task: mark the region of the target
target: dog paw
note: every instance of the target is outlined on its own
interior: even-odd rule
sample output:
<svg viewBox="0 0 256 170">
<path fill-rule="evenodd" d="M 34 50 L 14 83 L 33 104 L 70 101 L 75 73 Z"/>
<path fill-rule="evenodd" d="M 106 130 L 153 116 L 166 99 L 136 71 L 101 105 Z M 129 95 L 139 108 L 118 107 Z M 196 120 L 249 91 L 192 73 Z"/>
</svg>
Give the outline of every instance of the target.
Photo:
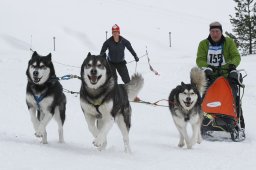
<svg viewBox="0 0 256 170">
<path fill-rule="evenodd" d="M 197 142 L 197 140 L 195 139 L 191 141 L 190 144 L 192 146 L 196 144 Z"/>
<path fill-rule="evenodd" d="M 192 145 L 191 144 L 187 144 L 187 149 L 192 149 Z"/>
<path fill-rule="evenodd" d="M 93 145 L 99 149 L 100 150 L 106 149 L 105 148 L 107 144 L 106 140 L 104 138 L 100 138 L 98 137 L 93 141 Z"/>
<path fill-rule="evenodd" d="M 131 149 L 129 145 L 126 145 L 124 148 L 124 152 L 128 154 L 131 154 L 132 153 Z"/>
<path fill-rule="evenodd" d="M 203 140 L 201 136 L 199 137 L 198 138 L 197 143 L 200 144 L 201 144 Z"/>
<path fill-rule="evenodd" d="M 44 140 L 42 140 L 41 143 L 44 144 L 48 144 L 48 142 Z"/>
<path fill-rule="evenodd" d="M 35 131 L 35 136 L 39 138 L 43 137 L 43 132 L 37 131 L 36 133 Z"/>
<path fill-rule="evenodd" d="M 182 142 L 179 142 L 178 147 L 182 148 L 185 144 L 183 140 Z"/>
<path fill-rule="evenodd" d="M 35 136 L 41 138 L 39 137 L 43 137 L 45 132 L 46 131 L 42 128 L 38 128 L 35 133 Z"/>
<path fill-rule="evenodd" d="M 201 144 L 202 143 L 202 139 L 198 140 L 197 139 L 197 144 Z"/>
<path fill-rule="evenodd" d="M 59 139 L 59 143 L 61 143 L 61 144 L 66 142 L 63 140 L 65 139 L 61 139 L 60 141 Z"/>
<path fill-rule="evenodd" d="M 107 144 L 106 140 L 102 145 L 103 146 L 97 147 L 98 151 L 102 151 L 106 149 L 107 145 Z"/>
</svg>

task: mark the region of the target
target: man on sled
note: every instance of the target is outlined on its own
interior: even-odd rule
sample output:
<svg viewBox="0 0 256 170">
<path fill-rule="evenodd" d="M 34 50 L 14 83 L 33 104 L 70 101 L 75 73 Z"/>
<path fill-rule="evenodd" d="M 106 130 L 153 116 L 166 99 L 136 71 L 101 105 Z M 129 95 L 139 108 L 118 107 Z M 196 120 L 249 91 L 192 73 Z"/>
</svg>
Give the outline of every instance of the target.
<svg viewBox="0 0 256 170">
<path fill-rule="evenodd" d="M 245 126 L 244 121 L 241 105 L 240 94 L 240 88 L 244 88 L 244 85 L 242 83 L 242 74 L 235 68 L 240 64 L 241 58 L 235 43 L 231 38 L 224 37 L 222 33 L 222 25 L 218 22 L 214 22 L 210 24 L 210 32 L 208 38 L 201 41 L 198 47 L 196 62 L 198 67 L 204 69 L 206 76 L 208 80 L 208 89 L 204 95 L 204 98 L 202 104 L 202 109 L 204 113 L 204 119 L 202 125 L 202 132 L 203 136 L 208 135 L 215 131 L 225 131 L 230 133 L 233 141 L 240 141 L 245 139 L 245 135 L 244 130 Z"/>
</svg>

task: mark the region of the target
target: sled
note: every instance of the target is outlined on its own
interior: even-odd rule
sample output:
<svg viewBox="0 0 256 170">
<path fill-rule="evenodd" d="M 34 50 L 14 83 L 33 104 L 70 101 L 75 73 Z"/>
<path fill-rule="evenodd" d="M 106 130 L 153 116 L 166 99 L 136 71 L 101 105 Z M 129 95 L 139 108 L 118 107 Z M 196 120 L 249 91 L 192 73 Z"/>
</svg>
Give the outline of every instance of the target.
<svg viewBox="0 0 256 170">
<path fill-rule="evenodd" d="M 244 124 L 241 127 L 241 122 L 244 123 L 242 112 L 241 95 L 241 89 L 244 89 L 244 85 L 240 80 L 241 78 L 239 77 L 237 82 L 231 82 L 237 87 L 238 93 L 234 95 L 230 83 L 231 81 L 221 75 L 220 77 L 216 78 L 214 82 L 210 85 L 205 94 L 201 106 L 204 113 L 203 122 L 202 121 L 201 131 L 203 138 L 212 140 L 214 138 L 218 138 L 218 136 L 214 136 L 215 132 L 221 131 L 229 133 L 232 140 L 236 142 L 242 141 L 245 139 Z M 244 77 L 248 74 L 243 70 L 237 70 L 238 75 L 242 75 L 239 72 L 244 71 L 246 75 Z"/>
</svg>

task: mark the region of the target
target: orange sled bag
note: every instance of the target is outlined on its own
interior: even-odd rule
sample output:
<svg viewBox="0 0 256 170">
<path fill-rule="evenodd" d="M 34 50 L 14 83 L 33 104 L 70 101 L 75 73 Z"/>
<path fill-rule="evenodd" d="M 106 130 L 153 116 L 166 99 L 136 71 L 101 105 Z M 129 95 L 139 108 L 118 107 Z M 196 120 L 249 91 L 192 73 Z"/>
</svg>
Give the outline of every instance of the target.
<svg viewBox="0 0 256 170">
<path fill-rule="evenodd" d="M 203 112 L 211 114 L 221 114 L 225 115 L 230 116 L 236 119 L 237 117 L 236 108 L 234 99 L 232 91 L 232 89 L 229 84 L 228 80 L 226 79 L 222 76 L 222 77 L 217 78 L 214 82 L 208 89 L 206 93 L 201 106 L 202 106 L 202 108 Z"/>
</svg>

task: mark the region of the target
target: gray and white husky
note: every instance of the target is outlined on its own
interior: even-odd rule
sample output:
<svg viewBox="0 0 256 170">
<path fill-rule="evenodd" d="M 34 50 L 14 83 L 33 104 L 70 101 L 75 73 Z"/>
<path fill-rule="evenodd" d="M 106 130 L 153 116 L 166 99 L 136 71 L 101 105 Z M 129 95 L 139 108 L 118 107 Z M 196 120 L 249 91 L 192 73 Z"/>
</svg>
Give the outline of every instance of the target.
<svg viewBox="0 0 256 170">
<path fill-rule="evenodd" d="M 56 77 L 54 68 L 53 64 L 51 60 L 51 54 L 45 56 L 41 56 L 34 52 L 30 60 L 29 60 L 27 69 L 26 73 L 28 80 L 26 92 L 26 101 L 33 125 L 35 132 L 35 136 L 42 138 L 42 143 L 47 144 L 47 138 L 46 127 L 50 120 L 54 117 L 57 122 L 58 126 L 59 138 L 59 142 L 64 142 L 63 133 L 63 126 L 65 119 L 66 102 L 66 98 L 63 92 L 63 88 Z"/>
<path fill-rule="evenodd" d="M 99 150 L 104 150 L 107 144 L 107 135 L 116 120 L 121 132 L 123 137 L 124 145 L 125 152 L 131 152 L 129 144 L 129 132 L 131 125 L 131 107 L 129 101 L 134 99 L 137 95 L 143 86 L 144 80 L 141 75 L 137 74 L 133 75 L 131 81 L 126 84 L 118 84 L 112 74 L 111 69 L 106 59 L 106 54 L 100 55 L 91 55 L 89 52 L 81 67 L 81 76 L 82 82 L 80 92 L 80 103 L 86 120 L 90 131 L 94 137 L 93 144 Z"/>
<path fill-rule="evenodd" d="M 180 138 L 178 146 L 182 147 L 186 144 L 188 149 L 191 149 L 195 143 L 201 143 L 202 139 L 200 130 L 203 116 L 203 113 L 201 109 L 201 100 L 202 100 L 201 96 L 204 92 L 206 87 L 206 79 L 205 74 L 200 68 L 195 67 L 191 69 L 190 75 L 191 83 L 187 84 L 182 83 L 172 90 L 169 96 L 169 107 L 175 124 L 180 134 Z M 190 123 L 192 127 L 192 137 L 190 138 L 187 131 L 187 124 Z"/>
</svg>

